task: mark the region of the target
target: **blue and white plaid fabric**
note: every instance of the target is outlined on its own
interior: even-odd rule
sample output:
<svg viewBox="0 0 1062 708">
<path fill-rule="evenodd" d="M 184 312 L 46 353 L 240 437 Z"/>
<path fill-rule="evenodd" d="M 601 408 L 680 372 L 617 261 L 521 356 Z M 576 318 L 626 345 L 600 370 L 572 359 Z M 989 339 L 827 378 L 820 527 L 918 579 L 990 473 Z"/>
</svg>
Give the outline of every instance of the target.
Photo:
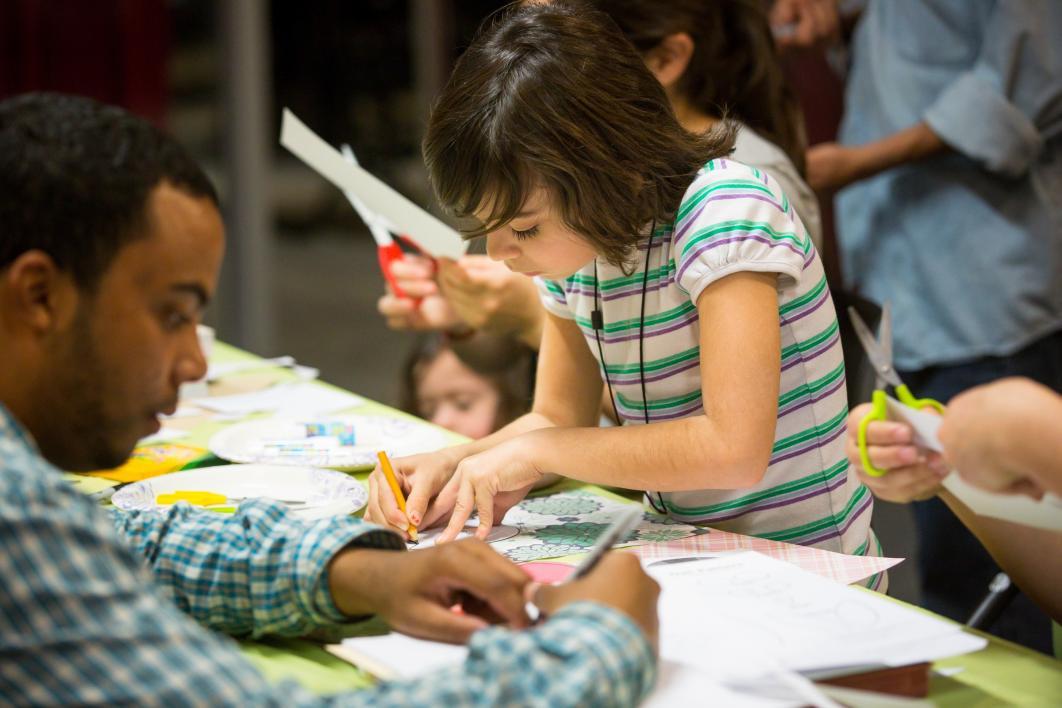
<svg viewBox="0 0 1062 708">
<path fill-rule="evenodd" d="M 648 692 L 656 673 L 653 653 L 638 629 L 624 615 L 594 603 L 572 604 L 535 631 L 483 630 L 474 636 L 465 666 L 413 681 L 387 683 L 355 693 L 317 698 L 293 683 L 270 685 L 242 655 L 234 642 L 221 633 L 244 637 L 272 635 L 295 636 L 343 621 L 328 592 L 327 563 L 338 550 L 351 544 L 375 548 L 402 548 L 396 536 L 351 517 L 306 523 L 291 516 L 282 505 L 260 501 L 244 503 L 234 516 L 210 514 L 182 505 L 164 514 L 108 514 L 62 479 L 61 473 L 42 458 L 30 437 L 0 404 L 0 703 L 18 705 L 86 704 L 292 706 L 315 705 L 384 706 L 413 705 L 477 706 L 484 705 L 634 705 Z"/>
</svg>

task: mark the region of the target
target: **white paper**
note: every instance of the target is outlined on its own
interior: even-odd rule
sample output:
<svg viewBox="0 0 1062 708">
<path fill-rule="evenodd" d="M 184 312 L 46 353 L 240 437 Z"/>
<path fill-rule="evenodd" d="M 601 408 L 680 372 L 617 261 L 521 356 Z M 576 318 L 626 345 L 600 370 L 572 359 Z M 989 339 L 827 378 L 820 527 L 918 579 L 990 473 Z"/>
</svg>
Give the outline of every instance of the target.
<svg viewBox="0 0 1062 708">
<path fill-rule="evenodd" d="M 159 431 L 138 441 L 137 445 L 140 446 L 177 440 L 188 437 L 190 433 L 184 430 L 172 427 L 162 426 Z"/>
<path fill-rule="evenodd" d="M 203 398 L 195 401 L 196 405 L 225 415 L 239 415 L 263 412 L 274 412 L 289 416 L 308 416 L 323 415 L 351 408 L 363 404 L 365 400 L 359 396 L 313 383 L 294 383 L 278 385 L 255 392 Z"/>
<path fill-rule="evenodd" d="M 280 143 L 337 187 L 358 197 L 363 204 L 388 223 L 390 230 L 408 237 L 430 254 L 439 257 L 457 258 L 465 253 L 466 243 L 457 232 L 406 198 L 359 166 L 349 162 L 334 148 L 318 136 L 297 118 L 288 108 L 283 111 Z"/>
<path fill-rule="evenodd" d="M 421 549 L 433 547 L 439 535 L 444 531 L 446 527 L 440 527 L 418 532 L 418 544 L 411 543 L 407 544 L 410 549 Z M 512 526 L 499 525 L 492 528 L 486 539 L 487 544 L 514 538 L 520 530 Z M 472 537 L 478 527 L 478 519 L 470 519 L 461 532 L 457 535 L 456 540 Z"/>
<path fill-rule="evenodd" d="M 382 636 L 350 638 L 343 640 L 342 644 L 326 647 L 331 653 L 362 668 L 377 677 L 385 680 L 418 678 L 439 670 L 455 667 L 463 663 L 468 655 L 467 647 L 419 639 L 393 632 Z M 736 708 L 786 708 L 802 705 L 801 701 L 783 701 L 741 693 L 727 688 L 693 667 L 675 662 L 661 661 L 654 690 L 642 705 L 662 708 L 680 705 L 715 705 Z M 513 671 L 519 671 L 524 667 L 513 665 Z"/>
<path fill-rule="evenodd" d="M 657 681 L 654 690 L 642 705 L 646 708 L 674 708 L 678 706 L 724 706 L 728 708 L 777 708 L 792 707 L 804 705 L 803 701 L 789 701 L 757 696 L 733 690 L 710 678 L 703 672 L 689 665 L 669 660 L 661 660 L 658 670 Z"/>
<path fill-rule="evenodd" d="M 345 639 L 340 646 L 345 651 L 336 651 L 329 647 L 333 653 L 357 665 L 381 679 L 414 678 L 463 663 L 468 655 L 468 647 L 415 638 L 395 632 L 386 635 Z"/>
<path fill-rule="evenodd" d="M 977 487 L 967 482 L 956 472 L 952 472 L 943 481 L 943 486 L 977 514 L 1005 520 L 1025 525 L 1062 532 L 1062 500 L 1052 494 L 1047 494 L 1040 501 L 1024 495 L 995 493 Z M 944 451 L 937 434 L 943 418 L 906 406 L 890 396 L 887 403 L 889 418 L 908 423 L 914 430 L 916 444 L 939 453 Z"/>
<path fill-rule="evenodd" d="M 875 594 L 837 584 L 788 564 L 752 552 L 727 554 L 713 559 L 670 565 L 657 565 L 646 569 L 663 587 L 660 602 L 661 658 L 694 665 L 719 681 L 738 683 L 761 678 L 775 670 L 809 671 L 850 666 L 905 665 L 915 644 L 926 648 L 924 660 L 953 655 L 954 643 L 944 642 L 962 633 L 959 626 L 887 600 Z M 969 650 L 985 646 L 985 640 L 971 636 L 971 641 L 959 647 Z M 935 656 L 931 648 L 941 649 Z"/>
</svg>

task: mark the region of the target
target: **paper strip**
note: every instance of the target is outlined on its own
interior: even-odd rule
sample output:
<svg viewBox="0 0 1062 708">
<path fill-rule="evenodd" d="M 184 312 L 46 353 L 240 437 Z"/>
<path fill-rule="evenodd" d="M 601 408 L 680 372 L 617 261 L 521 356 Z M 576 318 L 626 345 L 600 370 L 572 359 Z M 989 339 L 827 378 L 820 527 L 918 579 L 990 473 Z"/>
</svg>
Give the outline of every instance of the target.
<svg viewBox="0 0 1062 708">
<path fill-rule="evenodd" d="M 341 190 L 355 194 L 365 205 L 386 221 L 393 232 L 407 236 L 432 256 L 457 258 L 465 253 L 466 243 L 457 232 L 403 196 L 361 167 L 350 163 L 334 148 L 318 136 L 296 117 L 288 108 L 283 111 L 280 143 Z"/>
</svg>

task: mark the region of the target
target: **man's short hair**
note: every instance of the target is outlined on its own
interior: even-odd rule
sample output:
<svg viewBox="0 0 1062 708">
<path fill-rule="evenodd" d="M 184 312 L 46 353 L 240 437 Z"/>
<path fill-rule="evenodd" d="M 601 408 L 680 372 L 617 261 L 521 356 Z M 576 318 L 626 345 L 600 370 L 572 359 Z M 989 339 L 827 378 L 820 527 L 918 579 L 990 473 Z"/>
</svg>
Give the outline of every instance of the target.
<svg viewBox="0 0 1062 708">
<path fill-rule="evenodd" d="M 81 97 L 50 93 L 31 93 L 0 101 L 0 272 L 25 252 L 38 249 L 47 253 L 61 269 L 71 273 L 80 288 L 92 290 L 119 251 L 125 244 L 148 233 L 147 199 L 155 187 L 164 181 L 192 196 L 208 198 L 218 204 L 216 191 L 202 170 L 175 140 L 144 120 L 121 109 Z"/>
</svg>

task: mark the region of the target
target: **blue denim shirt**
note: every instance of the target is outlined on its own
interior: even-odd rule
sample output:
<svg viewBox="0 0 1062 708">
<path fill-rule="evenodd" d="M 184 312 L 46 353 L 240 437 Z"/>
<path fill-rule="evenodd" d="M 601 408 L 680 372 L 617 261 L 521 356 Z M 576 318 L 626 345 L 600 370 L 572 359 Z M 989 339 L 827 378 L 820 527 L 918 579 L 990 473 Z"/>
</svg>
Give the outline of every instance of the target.
<svg viewBox="0 0 1062 708">
<path fill-rule="evenodd" d="M 864 144 L 925 121 L 954 151 L 885 171 L 839 192 L 836 205 L 841 255 L 847 284 L 874 300 L 893 302 L 895 362 L 900 369 L 916 369 L 1011 353 L 1062 327 L 1062 49 L 1062 2 L 1051 0 L 871 0 L 856 31 L 840 141 L 850 145 Z"/>
</svg>

